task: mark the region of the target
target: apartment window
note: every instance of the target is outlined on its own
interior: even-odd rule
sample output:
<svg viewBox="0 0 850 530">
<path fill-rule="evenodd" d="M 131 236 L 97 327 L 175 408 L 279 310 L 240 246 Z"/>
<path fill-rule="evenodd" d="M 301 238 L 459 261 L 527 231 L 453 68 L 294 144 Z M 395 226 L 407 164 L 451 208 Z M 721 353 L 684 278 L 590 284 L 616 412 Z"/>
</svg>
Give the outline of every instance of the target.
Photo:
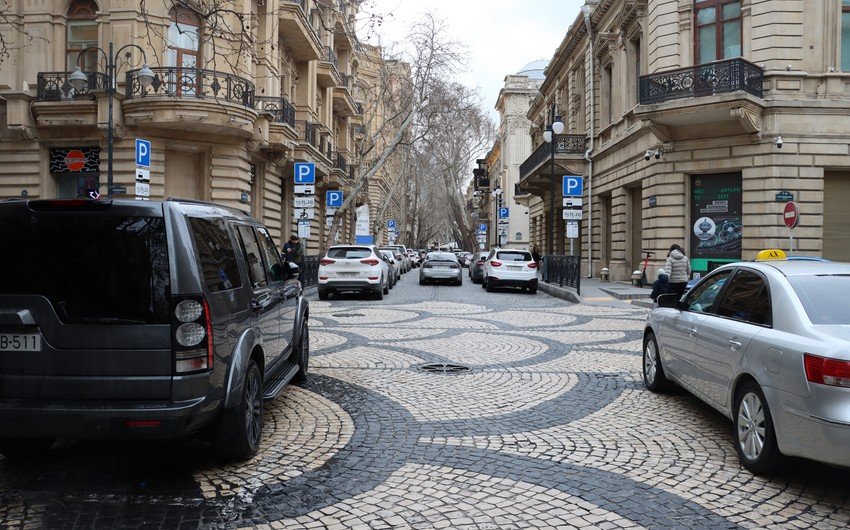
<svg viewBox="0 0 850 530">
<path fill-rule="evenodd" d="M 640 77 L 642 73 L 641 66 L 641 41 L 639 38 L 631 41 L 632 51 L 633 49 L 634 85 L 634 96 L 631 103 L 635 104 L 639 103 L 640 85 Z"/>
<path fill-rule="evenodd" d="M 174 83 L 174 94 L 195 95 L 197 89 L 196 84 L 196 74 L 195 70 L 198 66 L 200 18 L 197 13 L 182 6 L 176 6 L 171 11 L 171 24 L 168 31 L 168 47 L 166 57 L 166 65 L 177 69 L 173 79 L 168 79 L 169 84 Z"/>
<path fill-rule="evenodd" d="M 97 4 L 92 0 L 74 0 L 70 5 L 67 14 L 68 23 L 66 30 L 66 64 L 68 71 L 72 71 L 79 67 L 86 71 L 92 71 L 96 69 L 97 61 L 97 50 L 92 50 L 80 55 L 83 50 L 98 46 L 98 26 L 96 18 Z"/>
<path fill-rule="evenodd" d="M 742 39 L 741 4 L 740 0 L 705 0 L 695 2 L 696 48 L 696 55 L 699 64 L 703 64 L 720 59 L 738 57 L 742 55 L 741 43 Z"/>
<path fill-rule="evenodd" d="M 606 124 L 611 124 L 613 121 L 613 105 L 614 101 L 613 92 L 613 72 L 612 65 L 606 66 L 603 71 L 603 77 L 605 96 L 605 104 L 604 113 L 605 111 Z"/>
<path fill-rule="evenodd" d="M 842 4 L 841 25 L 841 70 L 844 72 L 850 72 L 850 0 L 843 0 Z"/>
</svg>

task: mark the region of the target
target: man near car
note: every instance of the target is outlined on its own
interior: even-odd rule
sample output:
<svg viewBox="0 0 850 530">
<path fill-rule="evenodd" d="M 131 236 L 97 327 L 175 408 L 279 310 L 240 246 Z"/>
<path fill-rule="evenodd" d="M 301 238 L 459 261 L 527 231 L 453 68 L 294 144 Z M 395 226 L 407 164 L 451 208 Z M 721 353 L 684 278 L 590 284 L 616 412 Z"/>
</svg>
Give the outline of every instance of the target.
<svg viewBox="0 0 850 530">
<path fill-rule="evenodd" d="M 303 248 L 297 235 L 292 235 L 287 243 L 284 244 L 282 253 L 285 261 L 289 262 L 293 262 L 300 266 L 302 265 L 303 257 Z"/>
</svg>

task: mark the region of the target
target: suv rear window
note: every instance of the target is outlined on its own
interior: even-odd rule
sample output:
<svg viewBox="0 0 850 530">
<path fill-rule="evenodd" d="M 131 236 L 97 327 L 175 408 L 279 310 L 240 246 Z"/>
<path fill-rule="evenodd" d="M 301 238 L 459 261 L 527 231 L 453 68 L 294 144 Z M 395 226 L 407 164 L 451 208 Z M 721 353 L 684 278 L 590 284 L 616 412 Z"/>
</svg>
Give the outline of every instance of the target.
<svg viewBox="0 0 850 530">
<path fill-rule="evenodd" d="M 813 275 L 809 276 L 793 276 L 788 279 L 813 324 L 818 325 L 850 325 L 850 307 L 847 303 L 847 294 L 850 290 L 850 276 L 844 275 Z"/>
<path fill-rule="evenodd" d="M 328 257 L 334 259 L 359 259 L 371 257 L 371 251 L 369 248 L 355 247 L 340 247 L 328 249 Z"/>
<path fill-rule="evenodd" d="M 228 233 L 223 220 L 219 219 L 189 218 L 188 221 L 191 228 L 203 278 L 210 292 L 217 292 L 241 287 L 242 283 L 230 235 Z"/>
<path fill-rule="evenodd" d="M 497 253 L 497 259 L 504 261 L 514 261 L 529 262 L 533 260 L 529 252 L 502 251 Z"/>
<path fill-rule="evenodd" d="M 169 262 L 165 224 L 162 217 L 134 217 L 119 215 L 89 214 L 61 215 L 34 213 L 26 216 L 0 217 L 0 239 L 3 243 L 2 273 L 0 277 L 0 292 L 5 294 L 40 295 L 48 299 L 62 322 L 68 324 L 149 324 L 169 322 Z"/>
</svg>

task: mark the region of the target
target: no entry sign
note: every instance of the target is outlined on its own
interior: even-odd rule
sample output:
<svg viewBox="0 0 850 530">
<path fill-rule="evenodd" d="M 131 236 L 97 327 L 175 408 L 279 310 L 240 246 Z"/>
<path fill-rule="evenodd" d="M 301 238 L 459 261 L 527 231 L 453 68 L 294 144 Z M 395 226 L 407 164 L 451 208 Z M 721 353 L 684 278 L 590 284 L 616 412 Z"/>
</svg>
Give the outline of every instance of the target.
<svg viewBox="0 0 850 530">
<path fill-rule="evenodd" d="M 783 219 L 784 223 L 789 229 L 793 229 L 798 223 L 799 219 L 799 213 L 797 207 L 795 203 L 790 201 L 785 204 L 783 215 Z"/>
</svg>

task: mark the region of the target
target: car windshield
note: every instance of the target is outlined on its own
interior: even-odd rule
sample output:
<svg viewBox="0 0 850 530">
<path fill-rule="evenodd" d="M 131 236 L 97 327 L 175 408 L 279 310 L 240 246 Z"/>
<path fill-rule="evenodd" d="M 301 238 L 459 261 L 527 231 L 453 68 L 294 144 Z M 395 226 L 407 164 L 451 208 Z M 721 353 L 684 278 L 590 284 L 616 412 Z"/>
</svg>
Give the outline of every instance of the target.
<svg viewBox="0 0 850 530">
<path fill-rule="evenodd" d="M 530 253 L 526 252 L 518 252 L 514 251 L 510 252 L 504 251 L 497 253 L 497 259 L 504 261 L 521 261 L 523 262 L 532 261 Z"/>
<path fill-rule="evenodd" d="M 4 257 L 0 259 L 4 273 L 0 277 L 0 292 L 5 294 L 40 295 L 48 298 L 62 322 L 72 324 L 156 324 L 169 322 L 169 262 L 165 223 L 162 217 L 140 217 L 115 214 L 45 215 L 33 214 L 28 216 L 0 217 L 0 241 L 4 241 Z"/>
<path fill-rule="evenodd" d="M 457 260 L 454 254 L 450 253 L 433 252 L 429 253 L 426 259 L 429 261 L 451 261 L 453 262 Z"/>
<path fill-rule="evenodd" d="M 812 323 L 816 325 L 850 325 L 850 304 L 848 304 L 848 293 L 850 293 L 850 275 L 812 275 L 810 276 L 793 276 L 788 278 L 789 282 L 795 291 Z"/>
<path fill-rule="evenodd" d="M 328 250 L 328 254 L 327 257 L 333 259 L 361 259 L 371 257 L 371 251 L 369 248 L 359 247 L 336 247 Z"/>
</svg>

